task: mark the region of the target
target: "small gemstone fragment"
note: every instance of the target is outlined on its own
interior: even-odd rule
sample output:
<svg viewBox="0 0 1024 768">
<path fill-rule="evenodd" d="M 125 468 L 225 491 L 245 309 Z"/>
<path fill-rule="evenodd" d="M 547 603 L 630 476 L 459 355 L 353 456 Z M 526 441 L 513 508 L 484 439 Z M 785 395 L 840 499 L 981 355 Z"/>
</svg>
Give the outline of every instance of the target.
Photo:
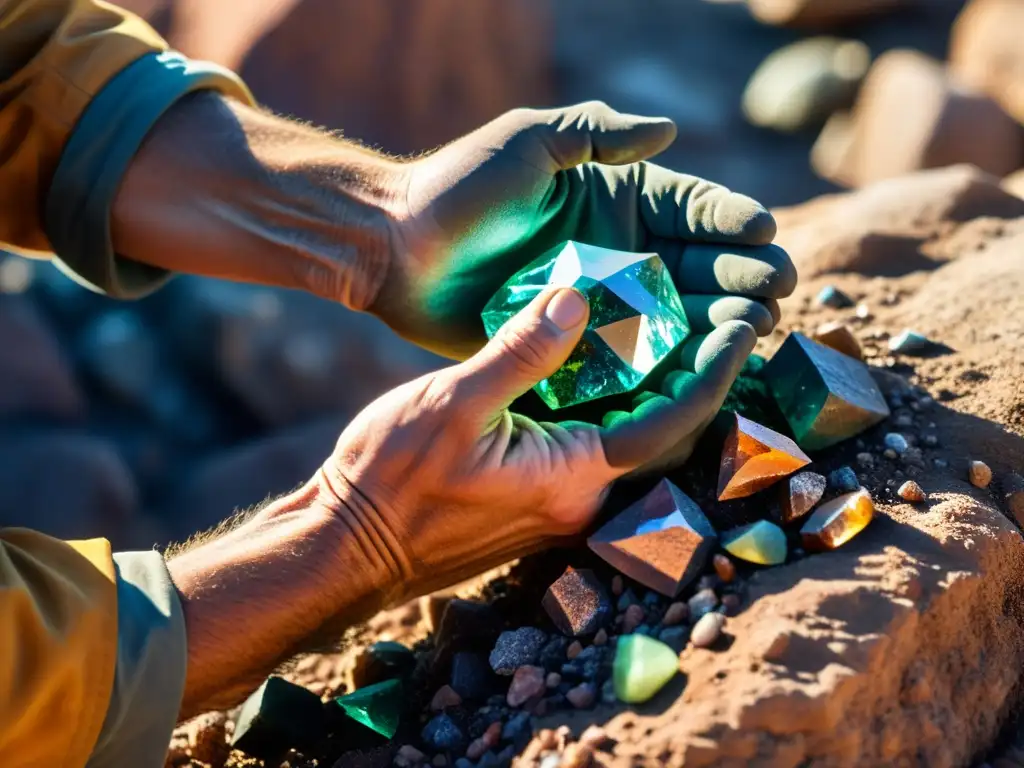
<svg viewBox="0 0 1024 768">
<path fill-rule="evenodd" d="M 335 701 L 350 718 L 389 739 L 393 737 L 398 727 L 404 700 L 402 683 L 398 680 L 388 680 L 355 691 L 344 696 L 336 698 Z"/>
<path fill-rule="evenodd" d="M 782 478 L 809 464 L 811 460 L 792 440 L 735 413 L 732 427 L 723 448 L 718 484 L 718 500 L 727 500 L 748 496 L 771 485 Z"/>
<path fill-rule="evenodd" d="M 698 648 L 706 648 L 712 646 L 718 639 L 724 626 L 726 619 L 723 614 L 717 612 L 713 612 L 704 615 L 694 626 L 692 630 L 690 639 L 693 645 Z"/>
<path fill-rule="evenodd" d="M 938 349 L 939 345 L 929 339 L 925 336 L 917 332 L 908 329 L 903 331 L 899 334 L 889 339 L 888 345 L 889 351 L 905 355 L 920 355 Z"/>
<path fill-rule="evenodd" d="M 883 439 L 885 447 L 893 451 L 898 455 L 903 455 L 909 447 L 909 443 L 903 435 L 899 433 L 887 433 Z"/>
<path fill-rule="evenodd" d="M 780 519 L 783 524 L 789 523 L 807 514 L 821 499 L 827 487 L 827 480 L 823 475 L 810 471 L 804 471 L 793 475 L 781 484 L 781 496 L 779 506 Z"/>
<path fill-rule="evenodd" d="M 829 473 L 828 480 L 828 486 L 829 490 L 835 493 L 849 493 L 858 490 L 861 486 L 858 478 L 854 470 L 846 464 Z"/>
<path fill-rule="evenodd" d="M 840 309 L 851 307 L 855 304 L 850 297 L 833 285 L 826 285 L 818 293 L 816 299 L 817 304 L 831 308 Z"/>
<path fill-rule="evenodd" d="M 765 367 L 764 376 L 799 445 L 806 450 L 816 450 L 828 447 L 849 438 L 889 416 L 889 408 L 869 370 L 864 364 L 797 333 L 792 333 Z"/>
<path fill-rule="evenodd" d="M 716 574 L 723 583 L 729 583 L 733 581 L 736 575 L 736 571 L 735 566 L 729 558 L 724 555 L 716 554 L 713 558 L 713 564 Z"/>
<path fill-rule="evenodd" d="M 245 701 L 238 716 L 230 746 L 253 757 L 270 762 L 280 759 L 290 748 L 311 748 L 327 734 L 323 705 L 319 696 L 307 689 L 277 676 L 271 676 Z"/>
<path fill-rule="evenodd" d="M 663 479 L 644 497 L 614 517 L 587 540 L 589 548 L 625 575 L 662 594 L 673 597 L 700 574 L 717 540 L 716 533 L 697 504 L 667 479 Z"/>
<path fill-rule="evenodd" d="M 626 703 L 642 703 L 649 700 L 667 683 L 676 675 L 679 663 L 677 653 L 669 646 L 655 639 L 642 635 L 630 635 L 620 637 L 613 665 L 613 681 L 615 693 L 618 699 Z"/>
<path fill-rule="evenodd" d="M 574 569 L 569 567 L 547 590 L 542 600 L 542 605 L 554 624 L 562 634 L 575 637 L 594 633 L 611 616 L 612 608 L 610 600 L 603 586 L 590 569 Z"/>
<path fill-rule="evenodd" d="M 534 627 L 523 627 L 516 630 L 502 632 L 498 638 L 489 659 L 492 668 L 498 675 L 512 675 L 519 667 L 529 664 L 533 664 L 537 659 L 541 649 L 547 640 L 547 635 L 541 630 Z"/>
<path fill-rule="evenodd" d="M 912 480 L 908 480 L 899 487 L 897 493 L 902 499 L 913 502 L 920 502 L 925 500 L 926 496 L 923 490 L 919 484 Z"/>
<path fill-rule="evenodd" d="M 813 339 L 818 343 L 831 348 L 858 361 L 863 360 L 863 354 L 860 344 L 848 326 L 840 322 L 832 321 L 819 326 L 814 330 Z"/>
<path fill-rule="evenodd" d="M 669 272 L 661 258 L 655 253 L 630 253 L 569 241 L 546 252 L 514 275 L 497 291 L 484 308 L 482 318 L 487 337 L 493 337 L 505 323 L 536 296 L 549 287 L 574 287 L 586 297 L 590 306 L 590 318 L 582 338 L 563 366 L 534 388 L 542 400 L 554 409 L 632 390 L 677 346 L 688 337 L 689 327 L 681 300 Z"/>
<path fill-rule="evenodd" d="M 416 656 L 410 649 L 400 643 L 392 641 L 380 641 L 372 644 L 357 657 L 352 673 L 354 685 L 359 688 L 392 679 L 405 679 L 412 673 L 416 665 Z"/>
<path fill-rule="evenodd" d="M 723 536 L 722 547 L 735 557 L 748 562 L 763 565 L 776 565 L 784 562 L 787 554 L 787 546 L 785 534 L 778 526 L 765 519 L 733 530 Z"/>
<path fill-rule="evenodd" d="M 801 529 L 803 547 L 808 551 L 817 552 L 836 549 L 854 537 L 870 523 L 874 515 L 874 505 L 869 493 L 865 488 L 855 492 L 842 495 L 818 507 Z"/>
<path fill-rule="evenodd" d="M 969 465 L 969 479 L 972 484 L 979 488 L 986 488 L 991 482 L 993 475 L 992 471 L 986 463 L 978 460 L 972 460 Z"/>
</svg>

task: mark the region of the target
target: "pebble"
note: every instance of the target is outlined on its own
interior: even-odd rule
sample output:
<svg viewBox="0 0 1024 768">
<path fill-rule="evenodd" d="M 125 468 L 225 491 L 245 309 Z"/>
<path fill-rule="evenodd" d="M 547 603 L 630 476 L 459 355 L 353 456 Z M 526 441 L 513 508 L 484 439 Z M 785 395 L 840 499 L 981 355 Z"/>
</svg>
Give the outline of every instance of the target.
<svg viewBox="0 0 1024 768">
<path fill-rule="evenodd" d="M 523 627 L 513 631 L 506 631 L 501 633 L 489 658 L 490 665 L 495 672 L 500 675 L 512 675 L 519 668 L 525 665 L 532 665 L 537 659 L 541 650 L 548 638 L 546 633 L 536 627 Z"/>
<path fill-rule="evenodd" d="M 970 482 L 975 486 L 979 488 L 986 488 L 991 482 L 993 475 L 991 468 L 986 464 L 979 460 L 972 460 L 969 464 L 968 472 Z"/>
<path fill-rule="evenodd" d="M 943 459 L 937 458 L 933 460 L 933 466 L 938 469 L 944 469 L 948 467 L 948 462 Z"/>
<path fill-rule="evenodd" d="M 560 768 L 562 759 L 561 755 L 557 754 L 550 754 L 541 759 L 539 766 L 539 768 Z"/>
<path fill-rule="evenodd" d="M 560 636 L 555 636 L 550 639 L 542 649 L 538 657 L 538 663 L 548 669 L 555 669 L 561 666 L 565 659 L 567 650 L 570 642 L 567 638 Z"/>
<path fill-rule="evenodd" d="M 622 629 L 623 633 L 628 634 L 633 632 L 639 625 L 643 623 L 645 615 L 644 609 L 641 605 L 634 603 L 625 610 Z"/>
<path fill-rule="evenodd" d="M 937 345 L 925 336 L 919 333 L 908 329 L 889 339 L 888 343 L 888 347 L 891 352 L 907 355 L 917 355 L 934 349 Z"/>
<path fill-rule="evenodd" d="M 450 687 L 464 699 L 485 699 L 494 692 L 497 680 L 484 654 L 471 651 L 458 651 L 452 657 Z"/>
<path fill-rule="evenodd" d="M 665 628 L 658 634 L 658 639 L 679 653 L 684 649 L 690 637 L 690 630 L 688 626 L 674 626 Z"/>
<path fill-rule="evenodd" d="M 440 711 L 450 707 L 454 707 L 459 706 L 462 702 L 462 697 L 449 685 L 443 685 L 435 694 L 431 700 L 430 707 L 433 711 Z"/>
<path fill-rule="evenodd" d="M 901 455 L 909 448 L 909 443 L 903 435 L 899 433 L 887 433 L 883 439 L 884 444 L 888 450 L 892 450 L 897 455 Z"/>
<path fill-rule="evenodd" d="M 588 709 L 595 705 L 597 695 L 597 691 L 593 684 L 584 682 L 572 688 L 565 694 L 566 698 L 573 707 L 577 709 Z"/>
<path fill-rule="evenodd" d="M 715 554 L 713 558 L 713 566 L 716 573 L 723 583 L 728 583 L 732 582 L 736 574 L 736 570 L 734 565 L 728 557 L 722 554 Z"/>
<path fill-rule="evenodd" d="M 497 728 L 494 739 L 494 743 L 497 744 L 499 738 L 509 742 L 519 743 L 524 739 L 532 735 L 532 727 L 530 721 L 530 716 L 527 712 L 522 712 L 513 717 L 502 727 L 500 723 L 496 723 Z"/>
<path fill-rule="evenodd" d="M 603 627 L 597 631 L 592 641 L 594 646 L 602 646 L 607 644 L 608 640 L 608 635 L 605 629 Z"/>
<path fill-rule="evenodd" d="M 692 630 L 690 639 L 693 645 L 698 648 L 707 648 L 714 644 L 719 637 L 724 626 L 726 620 L 724 616 L 716 612 L 711 612 L 704 615 L 697 621 Z"/>
<path fill-rule="evenodd" d="M 583 650 L 582 644 L 577 640 L 569 644 L 566 652 L 566 656 L 569 660 L 573 660 L 577 658 Z"/>
<path fill-rule="evenodd" d="M 517 707 L 521 706 L 530 699 L 541 694 L 545 691 L 545 672 L 543 668 L 530 665 L 524 665 L 515 670 L 506 700 L 510 707 Z"/>
<path fill-rule="evenodd" d="M 870 309 L 866 303 L 861 303 L 856 306 L 855 313 L 856 318 L 863 320 L 871 319 L 872 315 Z"/>
<path fill-rule="evenodd" d="M 686 621 L 689 615 L 689 609 L 686 603 L 679 602 L 673 602 L 668 607 L 663 617 L 662 624 L 667 627 L 678 625 Z"/>
<path fill-rule="evenodd" d="M 909 428 L 913 426 L 913 418 L 907 414 L 899 414 L 894 420 L 894 426 L 901 428 Z"/>
<path fill-rule="evenodd" d="M 443 754 L 439 754 L 435 755 L 431 762 L 434 768 L 444 768 L 448 765 L 448 761 L 447 757 Z"/>
<path fill-rule="evenodd" d="M 557 672 L 549 672 L 545 679 L 545 686 L 550 689 L 558 688 L 562 681 L 562 676 Z"/>
<path fill-rule="evenodd" d="M 835 309 L 841 309 L 853 306 L 854 302 L 848 295 L 832 285 L 826 285 L 818 293 L 816 299 L 817 304 Z"/>
<path fill-rule="evenodd" d="M 465 736 L 453 720 L 446 714 L 439 714 L 430 720 L 424 728 L 421 734 L 423 741 L 438 750 L 455 751 L 462 751 L 466 743 Z"/>
<path fill-rule="evenodd" d="M 598 750 L 609 741 L 607 731 L 599 725 L 589 725 L 579 737 L 579 743 L 590 747 L 593 749 Z"/>
<path fill-rule="evenodd" d="M 925 466 L 922 450 L 914 446 L 910 446 L 900 457 L 904 464 L 915 467 L 924 468 Z"/>
<path fill-rule="evenodd" d="M 742 601 L 739 595 L 732 593 L 722 596 L 722 608 L 724 608 L 726 615 L 734 615 L 741 605 Z"/>
<path fill-rule="evenodd" d="M 627 589 L 621 593 L 617 602 L 616 609 L 620 612 L 624 612 L 629 606 L 638 602 L 638 601 L 634 593 L 629 589 Z"/>
<path fill-rule="evenodd" d="M 396 758 L 402 760 L 407 765 L 412 765 L 420 763 L 424 761 L 426 757 L 424 753 L 412 745 L 406 744 L 399 748 L 397 752 Z"/>
<path fill-rule="evenodd" d="M 932 448 L 937 447 L 939 443 L 938 437 L 933 434 L 927 434 L 923 436 L 922 440 L 925 446 Z"/>
<path fill-rule="evenodd" d="M 861 452 L 856 455 L 856 460 L 859 466 L 866 468 L 870 468 L 874 466 L 874 455 L 868 452 Z"/>
<path fill-rule="evenodd" d="M 828 322 L 817 327 L 812 337 L 816 341 L 841 353 L 856 360 L 863 360 L 862 348 L 851 330 L 846 324 L 839 322 Z"/>
<path fill-rule="evenodd" d="M 617 699 L 614 688 L 614 684 L 612 680 L 609 680 L 602 684 L 600 695 L 601 701 L 604 704 L 616 704 Z"/>
<path fill-rule="evenodd" d="M 912 480 L 908 480 L 899 487 L 897 494 L 905 500 L 913 502 L 921 502 L 925 500 L 926 496 L 919 484 Z"/>
<path fill-rule="evenodd" d="M 848 493 L 856 491 L 860 488 L 860 482 L 855 472 L 851 467 L 844 465 L 829 473 L 828 478 L 828 486 L 834 493 Z"/>
<path fill-rule="evenodd" d="M 624 584 L 622 576 L 617 574 L 612 578 L 611 587 L 612 594 L 617 597 L 623 593 L 624 588 Z"/>
<path fill-rule="evenodd" d="M 642 601 L 643 605 L 650 607 L 654 607 L 658 605 L 662 602 L 662 596 L 654 591 L 650 590 L 646 592 Z"/>
<path fill-rule="evenodd" d="M 474 763 L 465 757 L 461 757 L 456 759 L 454 763 L 454 768 L 475 768 Z"/>
<path fill-rule="evenodd" d="M 883 452 L 883 456 L 888 459 L 892 460 L 897 459 L 898 455 L 895 450 L 890 448 L 886 448 Z"/>
<path fill-rule="evenodd" d="M 689 599 L 688 604 L 689 615 L 691 620 L 696 621 L 716 608 L 718 604 L 718 598 L 713 590 L 706 589 L 697 592 Z"/>
</svg>

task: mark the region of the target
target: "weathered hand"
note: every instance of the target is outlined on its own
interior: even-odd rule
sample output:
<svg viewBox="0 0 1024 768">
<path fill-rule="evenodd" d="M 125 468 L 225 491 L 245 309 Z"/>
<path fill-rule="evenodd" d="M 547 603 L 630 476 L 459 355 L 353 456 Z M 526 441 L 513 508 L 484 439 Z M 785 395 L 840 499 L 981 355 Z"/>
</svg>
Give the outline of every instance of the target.
<svg viewBox="0 0 1024 768">
<path fill-rule="evenodd" d="M 580 423 L 538 423 L 508 410 L 511 402 L 560 366 L 580 338 L 589 313 L 585 300 L 574 289 L 546 290 L 510 321 L 481 351 L 467 361 L 423 377 L 387 393 L 365 409 L 343 433 L 331 458 L 323 466 L 320 484 L 334 490 L 338 517 L 364 541 L 361 571 L 371 573 L 389 603 L 446 586 L 584 529 L 599 509 L 613 481 L 652 462 L 663 462 L 669 453 L 679 457 L 719 409 L 727 391 L 757 339 L 752 326 L 736 320 L 724 323 L 710 334 L 685 343 L 678 368 L 666 376 L 662 394 L 647 394 L 633 412 L 616 414 L 602 427 Z"/>
<path fill-rule="evenodd" d="M 770 244 L 776 232 L 774 219 L 758 202 L 712 183 L 641 161 L 658 153 L 674 140 L 676 129 L 669 119 L 622 115 L 597 101 L 559 110 L 514 110 L 434 153 L 398 167 L 399 215 L 392 225 L 392 250 L 380 288 L 370 309 L 403 336 L 449 357 L 465 360 L 485 342 L 479 314 L 487 299 L 516 271 L 549 248 L 569 239 L 617 249 L 658 252 L 671 269 L 695 333 L 706 333 L 727 320 L 745 320 L 764 336 L 779 319 L 776 299 L 788 296 L 797 278 L 786 252 Z"/>
</svg>

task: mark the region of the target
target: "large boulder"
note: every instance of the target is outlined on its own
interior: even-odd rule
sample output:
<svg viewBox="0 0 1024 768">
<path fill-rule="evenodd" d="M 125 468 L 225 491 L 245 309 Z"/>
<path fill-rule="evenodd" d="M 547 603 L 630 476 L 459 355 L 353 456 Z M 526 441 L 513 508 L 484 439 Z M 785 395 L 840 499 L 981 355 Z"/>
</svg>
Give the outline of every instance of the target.
<svg viewBox="0 0 1024 768">
<path fill-rule="evenodd" d="M 949 55 L 951 70 L 964 81 L 992 96 L 1012 116 L 1024 124 L 1024 47 L 1021 36 L 1024 25 L 1024 0 L 971 0 L 963 10 L 952 28 Z"/>
</svg>

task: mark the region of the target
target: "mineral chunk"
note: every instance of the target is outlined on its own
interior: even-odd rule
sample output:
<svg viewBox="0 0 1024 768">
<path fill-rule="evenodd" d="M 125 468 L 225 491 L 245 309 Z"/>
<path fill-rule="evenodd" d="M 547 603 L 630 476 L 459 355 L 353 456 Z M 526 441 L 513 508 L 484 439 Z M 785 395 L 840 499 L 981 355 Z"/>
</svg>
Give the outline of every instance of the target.
<svg viewBox="0 0 1024 768">
<path fill-rule="evenodd" d="M 939 346 L 925 336 L 917 332 L 908 329 L 889 339 L 888 343 L 888 347 L 891 352 L 907 355 L 920 355 L 939 348 Z"/>
<path fill-rule="evenodd" d="M 734 422 L 723 448 L 718 484 L 718 500 L 727 500 L 748 496 L 771 485 L 781 478 L 790 474 L 810 463 L 810 458 L 790 439 L 738 414 L 734 414 Z"/>
<path fill-rule="evenodd" d="M 388 739 L 393 737 L 398 728 L 403 702 L 403 686 L 399 680 L 388 680 L 383 682 L 361 688 L 349 694 L 336 698 L 335 703 L 353 720 L 360 723 Z"/>
<path fill-rule="evenodd" d="M 860 344 L 848 326 L 839 322 L 828 322 L 817 327 L 813 336 L 814 340 L 820 344 L 831 348 L 859 361 L 863 359 L 863 354 Z"/>
<path fill-rule="evenodd" d="M 807 514 L 821 499 L 826 489 L 827 483 L 826 479 L 823 475 L 809 471 L 804 471 L 793 475 L 781 484 L 781 497 L 779 503 L 779 515 L 782 523 L 786 524 Z"/>
<path fill-rule="evenodd" d="M 570 241 L 550 250 L 518 272 L 498 290 L 482 311 L 482 319 L 487 336 L 492 338 L 507 321 L 546 288 L 558 286 L 574 287 L 586 297 L 590 306 L 590 318 L 582 338 L 565 363 L 555 374 L 539 383 L 535 389 L 546 404 L 555 409 L 631 390 L 688 335 L 689 328 L 679 295 L 663 262 L 657 254 L 624 252 Z"/>
<path fill-rule="evenodd" d="M 763 565 L 776 565 L 784 562 L 787 555 L 787 544 L 784 532 L 776 525 L 767 520 L 763 520 L 733 530 L 723 535 L 722 547 L 735 557 L 753 563 Z"/>
<path fill-rule="evenodd" d="M 380 641 L 372 644 L 357 657 L 352 673 L 354 686 L 360 688 L 390 679 L 406 679 L 414 670 L 416 663 L 415 654 L 407 647 L 397 642 L 389 641 Z"/>
<path fill-rule="evenodd" d="M 619 639 L 613 666 L 613 681 L 615 693 L 618 699 L 626 703 L 642 703 L 653 697 L 677 672 L 679 663 L 677 654 L 669 645 L 644 635 L 627 635 Z"/>
<path fill-rule="evenodd" d="M 854 306 L 854 301 L 846 294 L 834 286 L 830 285 L 825 285 L 819 292 L 816 297 L 816 303 L 823 306 L 837 309 L 848 308 Z"/>
<path fill-rule="evenodd" d="M 861 486 L 855 471 L 846 464 L 830 472 L 828 476 L 828 487 L 830 491 L 837 493 L 849 493 L 858 490 Z"/>
<path fill-rule="evenodd" d="M 804 548 L 808 551 L 822 551 L 836 549 L 854 537 L 870 523 L 874 515 L 874 505 L 867 490 L 862 488 L 855 492 L 844 494 L 820 506 L 808 519 L 800 531 Z"/>
<path fill-rule="evenodd" d="M 422 739 L 433 748 L 439 750 L 457 752 L 465 748 L 467 741 L 463 732 L 449 715 L 443 713 L 437 715 L 426 724 L 421 733 Z"/>
<path fill-rule="evenodd" d="M 841 353 L 817 343 L 798 333 L 792 333 L 767 365 L 764 374 L 774 396 L 800 446 L 808 450 L 816 450 L 834 445 L 877 423 L 889 415 L 889 409 L 877 385 L 865 365 Z"/>
<path fill-rule="evenodd" d="M 270 762 L 281 759 L 288 750 L 294 748 L 310 748 L 327 735 L 323 706 L 319 696 L 307 689 L 276 676 L 271 676 L 245 701 L 237 719 L 231 746 L 253 757 Z"/>
<path fill-rule="evenodd" d="M 972 484 L 979 488 L 985 488 L 991 483 L 993 475 L 991 468 L 985 462 L 978 460 L 972 460 L 969 464 L 968 471 L 969 479 Z"/>
<path fill-rule="evenodd" d="M 493 693 L 497 686 L 498 679 L 489 664 L 486 654 L 472 651 L 458 651 L 452 657 L 450 685 L 463 699 L 472 700 L 483 700 Z"/>
<path fill-rule="evenodd" d="M 547 635 L 540 629 L 533 627 L 523 627 L 513 631 L 506 631 L 501 633 L 489 658 L 492 669 L 499 675 L 512 675 L 518 667 L 533 663 L 537 660 L 541 649 L 547 640 Z"/>
<path fill-rule="evenodd" d="M 616 516 L 588 539 L 588 545 L 597 554 L 624 574 L 649 588 L 673 598 L 700 574 L 717 540 L 714 530 L 696 503 L 667 479 L 663 479 L 648 494 Z"/>
<path fill-rule="evenodd" d="M 603 586 L 591 570 L 587 569 L 577 570 L 570 567 L 547 590 L 542 601 L 542 605 L 554 624 L 564 635 L 579 636 L 593 634 L 609 618 L 612 610 L 611 602 Z"/>
<path fill-rule="evenodd" d="M 694 626 L 691 633 L 691 641 L 696 648 L 706 648 L 711 646 L 717 641 L 720 636 L 726 620 L 725 616 L 717 612 L 713 612 L 704 615 Z"/>
<path fill-rule="evenodd" d="M 897 493 L 902 499 L 913 502 L 920 502 L 926 500 L 926 494 L 918 483 L 913 480 L 908 480 L 899 487 Z"/>
</svg>

